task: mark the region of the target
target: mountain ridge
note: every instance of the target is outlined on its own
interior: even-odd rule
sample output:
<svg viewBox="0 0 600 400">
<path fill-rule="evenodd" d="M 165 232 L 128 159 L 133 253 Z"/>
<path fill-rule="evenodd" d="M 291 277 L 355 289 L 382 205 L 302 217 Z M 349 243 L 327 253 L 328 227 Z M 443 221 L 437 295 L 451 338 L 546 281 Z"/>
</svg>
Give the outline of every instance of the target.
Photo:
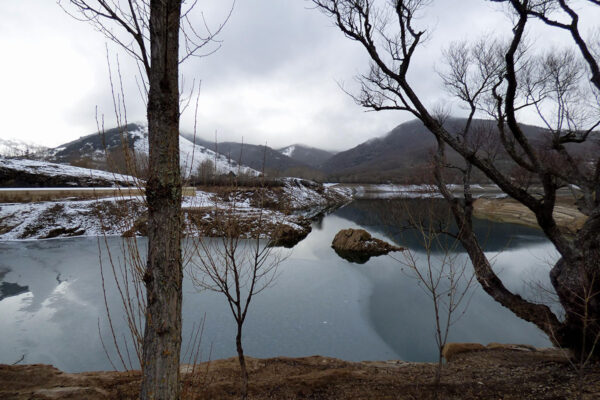
<svg viewBox="0 0 600 400">
<path fill-rule="evenodd" d="M 307 145 L 295 144 L 275 149 L 268 146 L 234 142 L 215 143 L 186 133 L 180 134 L 181 164 L 187 174 L 217 169 L 220 174 L 235 173 L 248 173 L 257 175 L 263 172 L 272 177 L 293 176 L 320 181 L 330 181 L 364 183 L 422 183 L 431 178 L 431 158 L 436 146 L 435 136 L 417 119 L 403 123 L 381 136 L 372 138 L 347 150 L 336 153 Z M 148 154 L 147 143 L 147 127 L 142 124 L 129 124 L 124 127 L 106 130 L 102 135 L 96 133 L 84 136 L 47 151 L 47 160 L 91 168 L 109 169 L 110 164 L 123 164 L 123 155 L 118 153 L 125 141 L 128 147 L 143 156 Z M 495 152 L 494 164 L 502 171 L 508 173 L 516 167 L 514 161 L 508 156 L 495 132 L 497 128 L 494 120 L 474 119 L 470 134 L 462 139 L 475 144 L 478 149 Z M 534 146 L 548 146 L 550 131 L 542 127 L 522 124 L 521 128 Z M 568 143 L 567 148 L 584 161 L 599 147 L 593 144 L 581 146 Z M 450 118 L 444 123 L 450 132 L 460 132 L 466 120 L 462 118 Z M 457 166 L 465 162 L 455 151 L 447 147 L 447 160 Z M 474 171 L 473 180 L 484 183 L 489 180 L 479 171 Z M 104 149 L 109 149 L 110 162 L 106 162 L 107 153 Z M 127 173 L 123 168 L 112 172 Z"/>
</svg>

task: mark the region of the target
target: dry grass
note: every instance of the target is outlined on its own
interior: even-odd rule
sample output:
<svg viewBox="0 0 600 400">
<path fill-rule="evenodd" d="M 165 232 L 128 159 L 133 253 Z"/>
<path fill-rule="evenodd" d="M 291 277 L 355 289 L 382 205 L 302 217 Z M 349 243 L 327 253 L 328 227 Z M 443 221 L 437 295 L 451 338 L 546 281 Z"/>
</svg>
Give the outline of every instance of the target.
<svg viewBox="0 0 600 400">
<path fill-rule="evenodd" d="M 0 203 L 23 203 L 69 199 L 72 200 L 85 200 L 109 197 L 119 197 L 124 198 L 143 195 L 145 190 L 136 188 L 42 188 L 40 189 L 10 189 L 0 190 Z M 186 186 L 183 190 L 183 196 L 191 196 L 195 195 L 195 188 Z"/>
<path fill-rule="evenodd" d="M 299 358 L 282 357 L 267 359 L 247 358 L 250 377 L 249 398 L 257 400 L 278 399 L 412 399 L 450 399 L 454 400 L 489 399 L 542 399 L 553 400 L 575 398 L 578 383 L 576 375 L 558 350 L 530 351 L 497 348 L 456 355 L 446 367 L 439 387 L 432 383 L 436 365 L 429 363 L 408 363 L 399 361 L 361 362 L 357 363 L 319 356 Z M 89 400 L 120 399 L 138 399 L 140 372 L 96 372 L 77 374 L 65 374 L 49 366 L 35 365 L 0 365 L 0 398 L 16 400 L 35 399 L 64 399 L 85 398 Z M 183 387 L 187 390 L 182 398 L 199 400 L 212 399 L 232 400 L 240 398 L 239 367 L 235 358 L 200 364 L 196 370 L 199 376 L 191 376 L 187 366 L 182 366 Z M 583 389 L 583 398 L 587 400 L 600 398 L 600 368 L 595 364 L 588 369 Z"/>
</svg>

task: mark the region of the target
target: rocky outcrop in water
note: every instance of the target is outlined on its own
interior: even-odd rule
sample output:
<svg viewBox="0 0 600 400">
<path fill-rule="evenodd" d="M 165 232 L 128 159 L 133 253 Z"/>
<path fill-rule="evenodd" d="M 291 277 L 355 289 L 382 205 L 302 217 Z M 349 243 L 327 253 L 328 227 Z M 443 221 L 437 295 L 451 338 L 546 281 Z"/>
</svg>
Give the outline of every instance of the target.
<svg viewBox="0 0 600 400">
<path fill-rule="evenodd" d="M 334 238 L 332 244 L 333 248 L 339 256 L 351 262 L 362 264 L 368 261 L 371 257 L 388 254 L 393 251 L 403 251 L 404 248 L 396 246 L 379 239 L 372 237 L 367 231 L 360 229 L 345 229 L 338 232 Z"/>
</svg>

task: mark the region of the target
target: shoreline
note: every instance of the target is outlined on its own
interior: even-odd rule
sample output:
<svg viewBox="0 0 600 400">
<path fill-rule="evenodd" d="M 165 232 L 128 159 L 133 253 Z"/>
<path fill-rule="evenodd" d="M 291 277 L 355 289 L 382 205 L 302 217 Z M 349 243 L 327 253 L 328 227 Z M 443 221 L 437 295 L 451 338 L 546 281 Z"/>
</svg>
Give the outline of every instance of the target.
<svg viewBox="0 0 600 400">
<path fill-rule="evenodd" d="M 345 204 L 352 200 L 350 190 L 344 188 L 324 187 L 313 182 L 294 178 L 284 178 L 280 187 L 268 188 L 228 188 L 216 187 L 211 191 L 195 190 L 194 195 L 184 196 L 182 200 L 182 211 L 186 225 L 185 230 L 188 236 L 202 235 L 211 237 L 219 236 L 224 224 L 235 223 L 241 238 L 257 237 L 272 240 L 288 248 L 309 234 L 311 230 L 310 219 L 322 212 Z M 143 197 L 134 195 L 130 196 L 99 198 L 92 200 L 70 200 L 0 204 L 0 241 L 31 240 L 84 236 L 145 236 L 146 230 L 147 213 Z M 256 220 L 259 215 L 262 222 L 257 225 Z"/>
<path fill-rule="evenodd" d="M 279 235 L 304 238 L 310 231 L 310 219 L 319 214 L 342 206 L 354 200 L 374 198 L 438 198 L 439 194 L 432 192 L 427 185 L 398 185 L 320 184 L 295 178 L 285 178 L 283 188 L 268 188 L 259 196 L 255 188 L 224 189 L 220 187 L 196 189 L 186 188 L 181 208 L 189 225 L 199 234 L 207 236 L 220 236 L 215 230 L 216 214 L 234 213 L 244 229 L 242 236 L 250 237 L 257 234 L 252 221 L 259 213 L 268 221 L 259 233 L 261 238 L 274 238 Z M 110 197 L 85 198 L 30 202 L 0 203 L 0 241 L 31 240 L 79 236 L 144 236 L 145 214 L 144 200 L 134 189 L 104 188 L 104 193 L 95 188 L 81 189 L 51 189 L 50 194 L 79 190 L 87 196 L 95 194 L 114 195 Z M 539 228 L 534 214 L 523 205 L 510 198 L 500 196 L 493 186 L 476 185 L 477 189 L 473 215 L 478 218 Z M 554 214 L 557 224 L 562 230 L 572 234 L 582 227 L 588 217 L 578 211 L 571 198 L 562 196 L 557 199 Z M 26 193 L 45 192 L 44 188 L 18 190 Z M 131 195 L 113 196 L 121 190 Z M 285 237 L 284 241 L 289 247 L 294 241 Z M 258 206 L 259 197 L 265 206 Z"/>
<path fill-rule="evenodd" d="M 535 216 L 531 210 L 515 200 L 508 198 L 488 198 L 482 197 L 475 200 L 473 215 L 478 218 L 501 222 L 518 224 L 533 227 L 539 229 Z M 574 233 L 581 228 L 587 219 L 587 216 L 578 211 L 575 205 L 569 199 L 563 198 L 559 198 L 554 210 L 554 217 L 559 228 L 570 233 Z"/>
<path fill-rule="evenodd" d="M 436 399 L 486 399 L 493 398 L 516 399 L 552 399 L 573 397 L 581 385 L 575 372 L 562 352 L 557 349 L 531 349 L 523 346 L 492 344 L 473 351 L 473 344 L 453 344 L 468 350 L 453 354 L 443 368 L 441 385 L 433 385 L 436 363 L 405 362 L 396 360 L 351 362 L 323 356 L 295 357 L 279 357 L 264 359 L 247 357 L 250 379 L 249 394 L 252 399 L 290 399 L 301 398 L 324 399 Z M 31 364 L 27 365 L 0 365 L 0 397 L 8 400 L 85 398 L 90 400 L 121 399 L 136 399 L 139 394 L 140 371 L 119 372 L 108 371 L 65 373 L 49 365 Z M 182 399 L 239 399 L 239 365 L 236 357 L 199 363 L 195 366 L 182 364 Z M 583 380 L 584 398 L 596 398 L 600 393 L 600 369 L 592 365 Z"/>
</svg>

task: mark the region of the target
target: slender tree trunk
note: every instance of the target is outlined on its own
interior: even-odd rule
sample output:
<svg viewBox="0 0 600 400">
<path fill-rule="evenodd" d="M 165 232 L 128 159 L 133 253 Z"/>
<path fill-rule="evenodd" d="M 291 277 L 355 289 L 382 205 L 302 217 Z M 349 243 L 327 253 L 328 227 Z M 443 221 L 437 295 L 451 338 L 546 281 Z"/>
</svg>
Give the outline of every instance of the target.
<svg viewBox="0 0 600 400">
<path fill-rule="evenodd" d="M 179 162 L 179 99 L 178 76 L 178 42 L 181 0 L 150 0 L 150 27 L 151 61 L 147 112 L 149 136 L 149 178 L 147 182 L 146 194 L 148 206 L 148 250 L 147 267 L 144 278 L 147 294 L 147 307 L 143 346 L 141 399 L 179 399 L 179 363 L 181 344 L 182 265 L 181 254 L 181 180 Z"/>
<path fill-rule="evenodd" d="M 443 348 L 439 346 L 438 355 L 438 360 L 434 381 L 434 383 L 436 386 L 440 384 L 441 380 L 441 374 L 443 366 L 442 353 Z"/>
<path fill-rule="evenodd" d="M 236 346 L 241 373 L 242 387 L 242 399 L 247 399 L 248 393 L 248 374 L 242 344 L 242 324 L 238 324 L 236 339 Z"/>
<path fill-rule="evenodd" d="M 440 322 L 440 313 L 438 303 L 438 296 L 437 291 L 432 294 L 434 301 L 435 318 L 436 326 L 436 340 L 438 347 L 438 363 L 434 380 L 434 383 L 436 386 L 440 384 L 442 368 L 443 367 L 442 360 L 443 345 L 443 341 Z M 431 275 L 431 265 L 429 262 L 429 272 Z"/>
</svg>

